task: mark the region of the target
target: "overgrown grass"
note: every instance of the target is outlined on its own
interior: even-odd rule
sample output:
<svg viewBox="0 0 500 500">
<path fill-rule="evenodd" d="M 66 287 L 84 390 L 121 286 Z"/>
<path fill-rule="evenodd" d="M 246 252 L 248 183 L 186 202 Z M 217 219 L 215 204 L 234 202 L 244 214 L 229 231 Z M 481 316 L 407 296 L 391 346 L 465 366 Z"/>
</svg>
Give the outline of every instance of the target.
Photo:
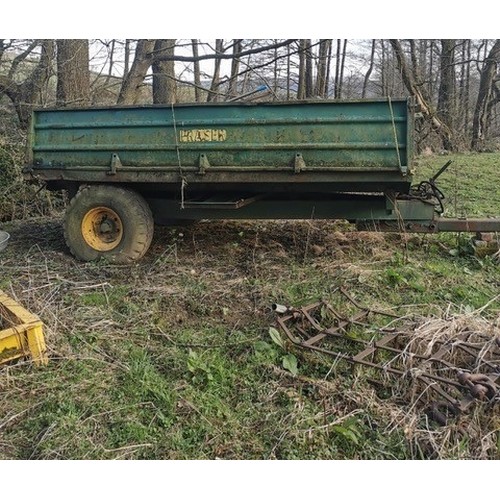
<svg viewBox="0 0 500 500">
<path fill-rule="evenodd" d="M 448 160 L 452 160 L 452 164 L 439 178 L 437 183 L 446 195 L 446 215 L 451 216 L 484 217 L 500 215 L 500 195 L 498 182 L 500 174 L 500 153 L 469 153 L 467 154 L 454 154 L 421 158 L 417 161 L 416 172 L 416 179 L 421 180 L 434 175 Z"/>
<path fill-rule="evenodd" d="M 335 302 L 334 288 L 342 285 L 359 300 L 373 307 L 423 315 L 436 314 L 449 307 L 471 310 L 482 307 L 500 293 L 500 269 L 491 258 L 451 252 L 468 237 L 455 235 L 417 236 L 355 232 L 341 222 L 209 222 L 183 229 L 158 228 L 149 254 L 135 266 L 75 262 L 64 246 L 60 219 L 55 217 L 11 222 L 5 227 L 13 237 L 7 250 L 0 255 L 0 287 L 44 320 L 51 360 L 46 368 L 37 369 L 27 361 L 0 369 L 0 457 L 23 459 L 128 459 L 341 459 L 500 458 L 499 447 L 477 447 L 485 435 L 499 435 L 499 410 L 488 412 L 482 407 L 448 427 L 438 428 L 415 406 L 376 391 L 362 375 L 325 357 L 276 344 L 268 333 L 274 319 L 269 306 L 275 302 L 297 306 L 323 298 Z M 457 155 L 456 165 L 483 165 L 484 182 L 461 182 L 460 201 L 472 215 L 500 215 L 498 155 Z M 427 176 L 444 162 L 442 157 L 421 160 L 419 175 Z M 496 300 L 483 313 L 494 321 L 500 314 L 500 305 Z M 291 353 L 297 358 L 297 375 L 282 360 Z M 466 434 L 456 432 L 459 425 Z"/>
</svg>

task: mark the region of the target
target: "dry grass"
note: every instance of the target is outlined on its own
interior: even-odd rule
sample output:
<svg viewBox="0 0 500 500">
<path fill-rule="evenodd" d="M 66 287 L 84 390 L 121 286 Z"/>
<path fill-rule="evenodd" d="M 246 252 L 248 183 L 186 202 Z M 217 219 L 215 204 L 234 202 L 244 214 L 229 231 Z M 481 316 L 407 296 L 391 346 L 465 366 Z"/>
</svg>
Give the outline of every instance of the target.
<svg viewBox="0 0 500 500">
<path fill-rule="evenodd" d="M 500 351 L 498 341 L 500 337 L 500 314 L 487 317 L 482 316 L 488 307 L 498 302 L 498 295 L 481 308 L 474 310 L 449 305 L 437 316 L 418 318 L 413 322 L 413 331 L 402 339 L 406 351 L 432 358 L 439 350 L 444 349 L 445 353 L 441 358 L 447 364 L 432 362 L 418 363 L 413 356 L 404 356 L 401 365 L 410 375 L 410 379 L 395 384 L 394 390 L 405 398 L 409 405 L 396 419 L 397 425 L 403 425 L 405 434 L 411 443 L 412 452 L 423 457 L 440 458 L 452 457 L 482 459 L 499 457 L 498 443 L 500 428 L 500 415 L 498 385 L 496 396 L 491 400 L 475 401 L 468 409 L 456 416 L 449 414 L 447 426 L 437 426 L 428 421 L 422 426 L 422 409 L 428 408 L 431 403 L 444 400 L 431 389 L 435 383 L 451 397 L 459 401 L 470 396 L 468 388 L 458 389 L 438 382 L 428 385 L 417 378 L 424 372 L 443 377 L 456 382 L 459 372 L 487 375 L 498 382 L 500 374 Z M 464 351 L 461 347 L 464 342 L 468 346 L 476 346 L 478 349 Z"/>
</svg>

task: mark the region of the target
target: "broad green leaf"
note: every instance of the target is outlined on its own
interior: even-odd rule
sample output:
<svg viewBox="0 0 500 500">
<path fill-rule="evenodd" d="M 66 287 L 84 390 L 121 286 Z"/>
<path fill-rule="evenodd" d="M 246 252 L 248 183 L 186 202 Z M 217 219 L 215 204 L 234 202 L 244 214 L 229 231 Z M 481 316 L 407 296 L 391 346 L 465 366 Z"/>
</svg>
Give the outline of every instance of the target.
<svg viewBox="0 0 500 500">
<path fill-rule="evenodd" d="M 264 341 L 260 340 L 254 343 L 254 347 L 255 351 L 260 352 L 266 352 L 270 350 L 274 349 L 270 344 Z"/>
<path fill-rule="evenodd" d="M 188 370 L 192 373 L 196 373 L 195 372 L 198 367 L 199 363 L 198 354 L 194 351 L 191 349 L 189 349 L 188 357 L 187 362 L 187 366 Z"/>
<path fill-rule="evenodd" d="M 195 373 L 198 367 L 198 364 L 196 359 L 191 357 L 188 357 L 187 363 L 187 367 L 188 369 L 191 373 Z"/>
<path fill-rule="evenodd" d="M 282 364 L 283 364 L 283 368 L 287 370 L 294 375 L 298 375 L 298 365 L 297 358 L 292 354 L 287 354 L 287 355 L 283 357 Z"/>
<path fill-rule="evenodd" d="M 332 427 L 332 430 L 336 433 L 353 442 L 354 444 L 358 445 L 359 443 L 359 439 L 358 434 L 356 430 L 350 427 L 345 427 L 340 425 L 336 425 Z"/>
<path fill-rule="evenodd" d="M 284 348 L 284 343 L 280 333 L 276 328 L 270 327 L 269 330 L 269 334 L 274 343 L 282 348 Z"/>
</svg>

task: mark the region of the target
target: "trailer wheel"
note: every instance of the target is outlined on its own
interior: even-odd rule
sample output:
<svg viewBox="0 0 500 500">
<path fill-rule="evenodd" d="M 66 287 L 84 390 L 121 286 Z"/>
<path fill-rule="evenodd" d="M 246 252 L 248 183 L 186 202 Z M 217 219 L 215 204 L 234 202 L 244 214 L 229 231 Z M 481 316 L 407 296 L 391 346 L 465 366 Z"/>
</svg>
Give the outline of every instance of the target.
<svg viewBox="0 0 500 500">
<path fill-rule="evenodd" d="M 119 187 L 97 185 L 84 187 L 72 198 L 66 213 L 64 224 L 64 234 L 66 242 L 72 254 L 77 258 L 84 261 L 92 261 L 105 256 L 116 262 L 131 262 L 139 259 L 145 254 L 149 247 L 152 239 L 154 226 L 151 211 L 145 200 L 138 193 Z"/>
</svg>

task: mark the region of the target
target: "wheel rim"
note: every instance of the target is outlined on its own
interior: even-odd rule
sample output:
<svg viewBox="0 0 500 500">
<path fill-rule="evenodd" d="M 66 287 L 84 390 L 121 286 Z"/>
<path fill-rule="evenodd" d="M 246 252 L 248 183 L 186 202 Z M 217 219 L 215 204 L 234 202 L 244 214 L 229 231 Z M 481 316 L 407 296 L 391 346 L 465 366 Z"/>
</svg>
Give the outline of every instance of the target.
<svg viewBox="0 0 500 500">
<path fill-rule="evenodd" d="M 104 252 L 112 250 L 116 248 L 122 240 L 123 232 L 123 225 L 121 220 L 117 213 L 108 207 L 96 207 L 87 212 L 82 220 L 81 231 L 84 239 L 87 244 L 95 250 Z"/>
</svg>

